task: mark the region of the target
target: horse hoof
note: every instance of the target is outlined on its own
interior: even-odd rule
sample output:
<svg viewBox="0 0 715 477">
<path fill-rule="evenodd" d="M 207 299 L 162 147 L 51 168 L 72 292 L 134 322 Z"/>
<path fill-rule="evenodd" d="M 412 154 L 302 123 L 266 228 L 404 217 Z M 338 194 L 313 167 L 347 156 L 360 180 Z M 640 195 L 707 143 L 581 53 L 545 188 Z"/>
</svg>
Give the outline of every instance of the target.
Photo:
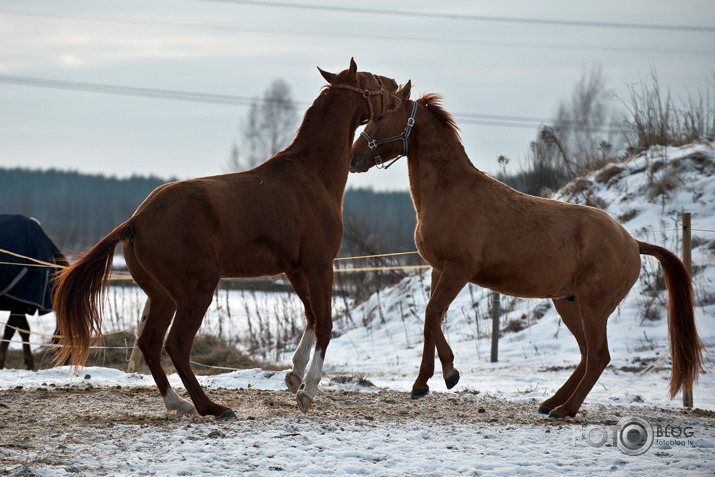
<svg viewBox="0 0 715 477">
<path fill-rule="evenodd" d="M 224 412 L 221 415 L 217 416 L 217 419 L 222 420 L 232 420 L 237 419 L 237 417 L 235 413 L 230 409 L 229 409 Z"/>
<path fill-rule="evenodd" d="M 301 378 L 292 372 L 288 372 L 285 379 L 285 382 L 288 388 L 291 393 L 296 394 L 298 391 L 302 381 Z"/>
<path fill-rule="evenodd" d="M 540 406 L 537 411 L 541 414 L 549 415 L 551 413 L 551 409 L 548 408 L 544 406 Z"/>
<path fill-rule="evenodd" d="M 457 373 L 447 378 L 445 378 L 445 382 L 448 389 L 451 389 L 459 382 L 460 376 L 458 372 L 455 372 Z"/>
<path fill-rule="evenodd" d="M 312 404 L 312 399 L 308 396 L 304 394 L 302 392 L 297 394 L 297 401 L 299 408 L 303 413 L 307 413 L 310 409 Z"/>
<path fill-rule="evenodd" d="M 548 413 L 549 418 L 556 419 L 563 419 L 564 417 L 564 416 L 557 412 L 552 411 Z"/>
<path fill-rule="evenodd" d="M 415 400 L 421 398 L 425 396 L 429 393 L 429 389 L 428 388 L 424 389 L 417 389 L 413 388 L 411 392 L 411 399 Z"/>
</svg>

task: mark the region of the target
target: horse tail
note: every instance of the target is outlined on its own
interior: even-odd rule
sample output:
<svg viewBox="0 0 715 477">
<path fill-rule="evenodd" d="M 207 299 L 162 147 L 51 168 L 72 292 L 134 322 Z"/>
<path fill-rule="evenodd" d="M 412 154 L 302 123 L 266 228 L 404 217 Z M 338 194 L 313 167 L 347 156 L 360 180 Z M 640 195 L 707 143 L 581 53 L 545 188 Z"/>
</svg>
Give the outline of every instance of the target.
<svg viewBox="0 0 715 477">
<path fill-rule="evenodd" d="M 693 382 L 697 381 L 698 374 L 704 371 L 702 352 L 704 347 L 696 329 L 694 317 L 694 298 L 691 277 L 681 260 L 674 254 L 663 247 L 639 241 L 639 253 L 654 256 L 660 263 L 663 269 L 666 287 L 668 291 L 668 329 L 672 366 L 669 392 L 672 400 L 681 388 L 691 389 Z"/>
<path fill-rule="evenodd" d="M 53 291 L 53 302 L 57 320 L 60 349 L 53 361 L 57 364 L 68 364 L 74 366 L 84 366 L 89 355 L 90 338 L 94 335 L 101 339 L 102 305 L 112 266 L 112 261 L 116 245 L 133 234 L 133 223 L 127 221 L 113 230 L 75 263 L 57 273 Z"/>
</svg>

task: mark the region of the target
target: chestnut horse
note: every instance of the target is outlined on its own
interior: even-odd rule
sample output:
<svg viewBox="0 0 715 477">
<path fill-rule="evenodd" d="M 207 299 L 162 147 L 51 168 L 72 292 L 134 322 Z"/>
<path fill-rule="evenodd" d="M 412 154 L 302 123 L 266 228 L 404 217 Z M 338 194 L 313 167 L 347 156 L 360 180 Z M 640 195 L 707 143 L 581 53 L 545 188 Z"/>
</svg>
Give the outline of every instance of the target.
<svg viewBox="0 0 715 477">
<path fill-rule="evenodd" d="M 358 138 L 352 149 L 351 172 L 364 172 L 377 163 L 407 155 L 411 194 L 417 214 L 416 245 L 423 258 L 433 267 L 430 298 L 426 308 L 423 355 L 420 370 L 412 390 L 413 399 L 425 395 L 429 389 L 427 383 L 433 374 L 436 346 L 447 388 L 452 388 L 459 381 L 459 374 L 453 365 L 453 354 L 441 329 L 447 308 L 463 287 L 469 282 L 509 295 L 532 298 L 549 298 L 580 346 L 581 361 L 565 384 L 539 407 L 539 412 L 555 417 L 574 416 L 610 360 L 606 331 L 607 319 L 638 279 L 641 267 L 640 254 L 652 255 L 661 262 L 669 295 L 668 320 L 672 366 L 670 385 L 671 399 L 684 386 L 689 387 L 702 369 L 702 344 L 695 327 L 691 279 L 682 262 L 673 254 L 662 247 L 635 240 L 626 230 L 602 210 L 523 194 L 490 177 L 473 166 L 463 149 L 454 118 L 440 106 L 441 98 L 433 94 L 425 95 L 415 102 L 409 101 L 410 87 L 410 82 L 397 94 L 402 103 L 395 109 L 367 125 L 363 136 Z M 392 138 L 388 144 L 371 138 Z"/>
<path fill-rule="evenodd" d="M 306 328 L 293 358 L 293 366 L 285 380 L 303 412 L 308 412 L 316 392 L 332 330 L 331 301 L 334 260 L 342 240 L 342 202 L 349 169 L 349 154 L 356 128 L 394 105 L 395 80 L 359 71 L 353 59 L 348 70 L 335 74 L 318 69 L 329 84 L 308 109 L 292 144 L 256 168 L 244 172 L 195 179 L 166 184 L 153 191 L 130 218 L 115 229 L 73 265 L 59 273 L 54 297 L 62 348 L 57 360 L 79 367 L 85 363 L 92 334 L 101 335 L 101 299 L 105 291 L 115 246 L 121 242 L 128 269 L 136 283 L 145 291 L 151 304 L 138 344 L 168 410 L 227 418 L 236 417 L 231 408 L 212 402 L 202 390 L 189 364 L 193 340 L 221 277 L 252 277 L 284 273 L 305 306 Z M 178 397 L 169 383 L 159 360 L 165 335 L 165 348 L 194 404 Z M 306 367 L 314 343 L 315 351 L 307 373 Z"/>
</svg>

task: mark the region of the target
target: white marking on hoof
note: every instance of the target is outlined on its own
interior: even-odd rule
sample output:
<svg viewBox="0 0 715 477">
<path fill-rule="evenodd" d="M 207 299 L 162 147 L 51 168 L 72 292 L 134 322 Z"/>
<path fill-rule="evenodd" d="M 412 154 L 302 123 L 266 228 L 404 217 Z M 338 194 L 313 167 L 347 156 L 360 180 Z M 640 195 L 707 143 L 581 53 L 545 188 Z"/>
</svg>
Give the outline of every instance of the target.
<svg viewBox="0 0 715 477">
<path fill-rule="evenodd" d="M 163 398 L 164 403 L 167 410 L 176 412 L 179 414 L 195 414 L 196 410 L 193 404 L 186 400 L 179 397 L 171 387 L 167 389 L 167 394 Z"/>
</svg>

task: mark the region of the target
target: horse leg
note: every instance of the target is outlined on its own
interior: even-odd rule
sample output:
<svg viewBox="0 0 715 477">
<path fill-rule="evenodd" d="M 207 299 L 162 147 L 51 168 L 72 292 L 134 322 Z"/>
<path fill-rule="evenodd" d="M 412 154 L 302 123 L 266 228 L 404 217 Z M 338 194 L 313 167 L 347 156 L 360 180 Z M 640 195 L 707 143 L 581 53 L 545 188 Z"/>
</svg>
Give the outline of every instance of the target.
<svg viewBox="0 0 715 477">
<path fill-rule="evenodd" d="M 308 287 L 305 277 L 301 271 L 291 272 L 286 274 L 295 292 L 299 297 L 304 305 L 306 321 L 306 325 L 298 347 L 295 352 L 292 358 L 293 367 L 287 374 L 285 380 L 287 387 L 293 394 L 297 393 L 302 382 L 306 367 L 310 357 L 311 350 L 315 343 L 314 327 L 315 325 L 315 316 L 311 306 Z"/>
<path fill-rule="evenodd" d="M 331 300 L 333 279 L 332 262 L 325 266 L 305 272 L 309 291 L 310 307 L 315 314 L 314 332 L 316 343 L 312 359 L 303 383 L 296 396 L 299 407 L 304 413 L 308 412 L 317 391 L 318 385 L 322 376 L 322 369 L 327 348 L 330 341 L 332 329 Z"/>
<path fill-rule="evenodd" d="M 18 318 L 18 328 L 25 331 L 18 331 L 23 343 L 23 351 L 24 361 L 27 370 L 35 371 L 36 369 L 29 341 L 30 333 L 29 334 L 30 328 L 29 323 L 25 314 L 23 313 L 14 315 Z"/>
<path fill-rule="evenodd" d="M 11 340 L 14 335 L 15 331 L 14 327 L 17 327 L 17 323 L 16 316 L 18 315 L 11 314 L 8 320 L 8 322 L 4 329 L 2 341 L 0 344 L 0 369 L 3 369 L 6 358 L 7 351 Z"/>
<path fill-rule="evenodd" d="M 586 350 L 586 360 L 583 377 L 577 385 L 573 393 L 567 398 L 565 402 L 552 410 L 548 415 L 553 418 L 574 417 L 588 394 L 610 361 L 607 340 L 607 319 L 620 300 L 616 300 L 612 306 L 605 293 L 600 293 L 595 290 L 591 290 L 592 294 L 585 293 L 579 294 L 577 289 L 578 299 Z"/>
<path fill-rule="evenodd" d="M 161 395 L 167 410 L 183 414 L 191 413 L 195 411 L 193 404 L 179 397 L 171 387 L 161 364 L 161 353 L 165 335 L 175 311 L 175 304 L 167 294 L 162 295 L 151 295 L 152 306 L 145 322 L 144 327 L 137 340 L 137 344 L 143 355 Z"/>
<path fill-rule="evenodd" d="M 195 406 L 197 412 L 202 416 L 210 414 L 223 419 L 236 417 L 235 413 L 229 408 L 215 403 L 208 398 L 202 389 L 190 366 L 190 356 L 194 338 L 203 320 L 204 315 L 213 298 L 213 288 L 207 292 L 195 293 L 191 297 L 185 296 L 177 304 L 177 312 L 172 326 L 166 339 L 165 348 L 175 367 Z"/>
<path fill-rule="evenodd" d="M 425 315 L 424 335 L 426 343 L 431 338 L 434 342 L 442 367 L 443 378 L 448 389 L 452 388 L 459 382 L 459 372 L 453 367 L 454 355 L 442 331 L 442 324 L 449 306 L 467 282 L 469 274 L 460 269 L 443 269 L 438 281 L 433 291 L 426 308 Z M 413 395 L 417 393 L 425 394 L 429 390 L 426 380 L 421 381 L 419 375 L 413 386 Z M 430 363 L 426 362 L 426 358 L 430 361 L 434 362 L 434 353 L 429 353 L 423 357 L 420 369 L 429 370 Z M 429 378 L 425 373 L 422 378 Z M 428 359 L 431 354 L 432 360 Z"/>
<path fill-rule="evenodd" d="M 423 397 L 429 393 L 429 387 L 427 383 L 434 373 L 435 351 L 435 343 L 431 333 L 427 333 L 425 328 L 424 336 L 423 353 L 419 373 L 411 392 L 411 399 L 417 399 Z M 430 300 L 439 280 L 440 274 L 437 270 L 432 269 L 430 291 Z"/>
<path fill-rule="evenodd" d="M 134 344 L 132 350 L 127 367 L 127 373 L 133 373 L 138 367 L 140 363 L 141 359 L 141 351 L 138 345 L 138 338 L 141 334 L 143 329 L 150 310 L 150 306 L 151 300 L 147 298 L 138 326 L 136 335 L 137 339 Z"/>
<path fill-rule="evenodd" d="M 583 331 L 579 309 L 579 304 L 575 301 L 569 301 L 566 299 L 554 299 L 553 302 L 557 311 L 562 318 L 563 322 L 576 339 L 581 353 L 581 359 L 578 365 L 566 382 L 552 397 L 542 402 L 538 409 L 539 413 L 545 414 L 549 414 L 552 410 L 561 405 L 570 397 L 585 374 L 587 358 L 586 351 L 586 342 Z"/>
</svg>

